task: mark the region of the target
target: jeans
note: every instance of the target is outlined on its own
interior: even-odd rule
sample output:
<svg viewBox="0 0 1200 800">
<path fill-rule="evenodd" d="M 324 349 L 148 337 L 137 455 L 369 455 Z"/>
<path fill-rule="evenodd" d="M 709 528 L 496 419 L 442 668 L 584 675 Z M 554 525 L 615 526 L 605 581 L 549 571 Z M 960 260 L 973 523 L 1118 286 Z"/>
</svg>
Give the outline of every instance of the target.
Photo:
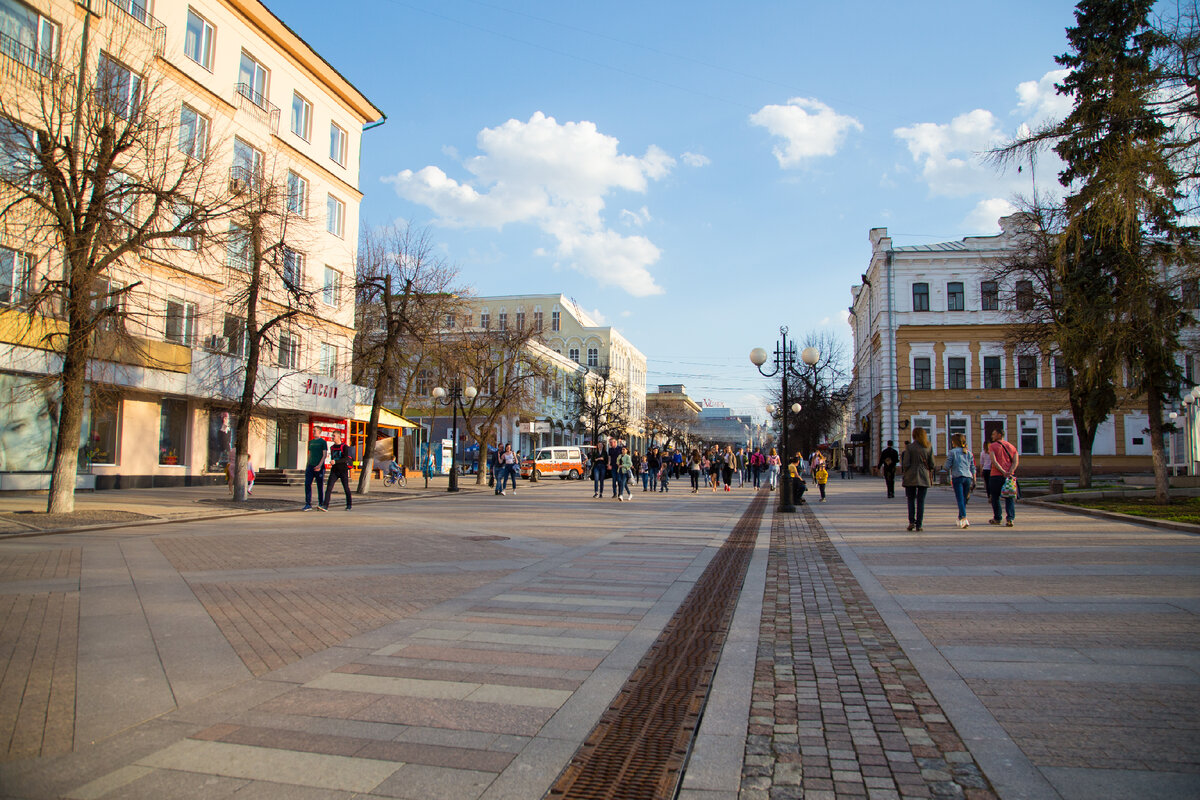
<svg viewBox="0 0 1200 800">
<path fill-rule="evenodd" d="M 651 483 L 651 475 L 653 474 L 648 471 L 641 473 L 644 492 L 645 491 L 649 491 Z"/>
<path fill-rule="evenodd" d="M 617 496 L 629 492 L 629 485 L 630 473 L 618 470 L 614 476 L 614 483 L 617 489 Z"/>
<path fill-rule="evenodd" d="M 334 488 L 335 482 L 340 481 L 344 489 L 346 500 L 346 509 L 352 508 L 352 501 L 348 476 L 348 467 L 344 465 L 334 464 L 330 469 L 328 481 L 326 488 L 325 502 L 322 505 L 327 508 L 332 498 L 332 492 Z"/>
<path fill-rule="evenodd" d="M 1011 497 L 1001 498 L 1001 493 L 1005 479 L 1005 475 L 1001 474 L 990 474 L 988 478 L 988 491 L 993 513 L 993 519 L 997 521 L 1001 519 L 1000 502 L 1002 498 L 1005 502 L 1005 520 L 1010 521 L 1015 520 L 1015 498 Z"/>
<path fill-rule="evenodd" d="M 305 473 L 305 507 L 311 507 L 312 485 L 315 479 L 317 487 L 318 499 L 318 505 L 324 506 L 325 486 L 324 488 L 325 470 L 323 463 L 319 468 L 310 466 L 306 466 Z"/>
<path fill-rule="evenodd" d="M 760 488 L 760 481 L 761 465 L 755 465 L 752 467 L 752 471 L 753 487 L 756 489 Z"/>
<path fill-rule="evenodd" d="M 771 490 L 775 490 L 776 489 L 779 476 L 779 466 L 773 464 L 769 466 L 768 475 L 768 480 Z"/>
<path fill-rule="evenodd" d="M 699 470 L 693 470 L 689 472 L 693 491 L 698 491 L 699 487 L 700 474 L 701 474 Z"/>
<path fill-rule="evenodd" d="M 506 479 L 511 480 L 512 489 L 515 491 L 517 488 L 517 482 L 519 474 L 519 467 L 515 464 L 506 464 L 504 473 L 501 479 L 501 486 L 502 490 Z"/>
<path fill-rule="evenodd" d="M 887 489 L 887 497 L 892 499 L 895 495 L 895 475 L 896 471 L 894 467 L 890 468 L 885 467 L 883 473 Z"/>
<path fill-rule="evenodd" d="M 958 518 L 963 520 L 966 516 L 967 495 L 971 487 L 972 479 L 970 476 L 958 476 L 952 478 L 952 486 L 957 504 L 958 508 Z"/>
<path fill-rule="evenodd" d="M 824 500 L 826 496 L 826 484 L 818 482 L 818 487 L 821 499 Z"/>
<path fill-rule="evenodd" d="M 665 492 L 669 491 L 669 483 L 670 479 L 668 470 L 664 469 L 661 479 L 659 481 L 659 485 L 658 492 Z"/>
<path fill-rule="evenodd" d="M 919 527 L 923 525 L 923 518 L 925 499 L 928 487 L 920 486 L 905 486 L 905 492 L 908 504 L 908 516 L 910 524 L 914 524 Z"/>
<path fill-rule="evenodd" d="M 647 474 L 649 475 L 648 484 L 649 491 L 653 492 L 657 490 L 658 486 L 658 471 L 652 469 Z M 665 477 L 665 469 L 664 471 L 664 479 Z"/>
<path fill-rule="evenodd" d="M 600 495 L 604 492 L 605 478 L 605 470 L 601 467 L 595 467 L 592 472 L 592 476 L 594 484 L 594 494 Z"/>
</svg>

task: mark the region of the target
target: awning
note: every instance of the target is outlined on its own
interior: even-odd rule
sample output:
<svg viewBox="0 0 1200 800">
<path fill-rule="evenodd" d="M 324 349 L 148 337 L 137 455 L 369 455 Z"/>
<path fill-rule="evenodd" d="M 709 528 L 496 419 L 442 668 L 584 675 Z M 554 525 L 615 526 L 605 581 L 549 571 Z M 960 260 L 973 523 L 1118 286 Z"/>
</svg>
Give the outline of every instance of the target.
<svg viewBox="0 0 1200 800">
<path fill-rule="evenodd" d="M 381 427 L 400 428 L 419 428 L 420 426 L 385 408 L 380 408 L 378 423 Z M 354 411 L 354 420 L 366 423 L 370 421 L 371 405 L 361 404 L 356 404 Z"/>
</svg>

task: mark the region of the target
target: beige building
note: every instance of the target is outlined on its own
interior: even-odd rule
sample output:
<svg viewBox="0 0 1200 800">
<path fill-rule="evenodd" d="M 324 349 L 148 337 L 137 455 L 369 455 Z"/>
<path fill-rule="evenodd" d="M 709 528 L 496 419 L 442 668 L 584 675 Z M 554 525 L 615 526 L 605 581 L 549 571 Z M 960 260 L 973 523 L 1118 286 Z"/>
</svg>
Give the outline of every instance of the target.
<svg viewBox="0 0 1200 800">
<path fill-rule="evenodd" d="M 130 113 L 153 112 L 175 151 L 166 157 L 199 163 L 208 199 L 274 192 L 287 234 L 280 234 L 273 261 L 282 278 L 309 293 L 309 304 L 271 334 L 259 374 L 260 407 L 248 447 L 255 468 L 303 466 L 303 444 L 314 430 L 344 429 L 354 413 L 356 390 L 349 382 L 349 359 L 354 331 L 353 279 L 359 219 L 359 150 L 364 126 L 382 121 L 383 113 L 258 0 L 160 0 L 148 8 L 115 0 L 0 0 L 0 91 L 7 97 L 45 94 L 48 74 L 99 74 L 109 97 L 122 97 Z M 240 299 L 248 235 L 231 216 L 187 237 L 126 257 L 107 272 L 112 287 L 129 286 L 122 325 L 139 347 L 101 353 L 91 367 L 93 389 L 85 427 L 84 486 L 174 485 L 221 480 L 231 447 L 232 414 L 245 366 L 245 321 Z M 37 447 L 52 441 L 53 396 L 27 402 L 34 379 L 57 370 L 61 357 L 18 332 L 29 325 L 19 304 L 23 292 L 58 273 L 61 256 L 38 242 L 16 240 L 10 233 L 0 244 L 0 285 L 22 288 L 0 294 L 0 301 L 13 308 L 0 317 L 4 390 L 10 403 L 49 404 Z M 0 466 L 0 488 L 27 488 L 47 483 L 39 457 L 20 471 Z M 282 282 L 271 281 L 262 299 L 266 314 L 288 307 Z M 19 125 L 37 127 L 38 118 L 13 120 Z"/>
<path fill-rule="evenodd" d="M 873 467 L 888 439 L 900 449 L 917 426 L 928 430 L 939 459 L 947 452 L 950 434 L 965 433 L 970 448 L 977 454 L 994 427 L 1002 427 L 1008 440 L 1018 447 L 1023 474 L 1077 474 L 1079 446 L 1064 387 L 1065 381 L 1053 353 L 1018 351 L 1007 339 L 1006 306 L 1019 300 L 1021 286 L 998 285 L 991 268 L 1010 254 L 1020 233 L 1018 215 L 1001 219 L 1002 233 L 930 245 L 895 246 L 884 228 L 871 229 L 872 256 L 861 283 L 853 287 L 849 320 L 854 336 L 854 425 L 849 438 L 859 448 L 858 463 Z M 1093 472 L 1147 472 L 1151 470 L 1147 412 L 1133 403 L 1117 407 L 1098 433 L 1093 446 Z"/>
</svg>

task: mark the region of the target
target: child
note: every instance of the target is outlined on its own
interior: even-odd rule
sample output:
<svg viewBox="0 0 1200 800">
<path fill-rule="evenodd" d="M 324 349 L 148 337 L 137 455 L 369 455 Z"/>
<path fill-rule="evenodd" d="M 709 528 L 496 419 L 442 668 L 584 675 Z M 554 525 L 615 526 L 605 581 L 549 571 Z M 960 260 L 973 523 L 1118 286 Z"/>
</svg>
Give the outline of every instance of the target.
<svg viewBox="0 0 1200 800">
<path fill-rule="evenodd" d="M 386 467 L 387 476 L 391 478 L 398 478 L 401 473 L 401 468 L 395 459 L 392 459 Z"/>
<path fill-rule="evenodd" d="M 820 494 L 820 502 L 826 501 L 826 486 L 828 479 L 828 470 L 826 465 L 823 461 L 817 463 L 814 472 L 814 478 L 818 486 Z"/>
<path fill-rule="evenodd" d="M 252 494 L 253 487 L 255 479 L 255 473 L 252 460 L 248 459 L 247 466 L 247 495 Z"/>
</svg>

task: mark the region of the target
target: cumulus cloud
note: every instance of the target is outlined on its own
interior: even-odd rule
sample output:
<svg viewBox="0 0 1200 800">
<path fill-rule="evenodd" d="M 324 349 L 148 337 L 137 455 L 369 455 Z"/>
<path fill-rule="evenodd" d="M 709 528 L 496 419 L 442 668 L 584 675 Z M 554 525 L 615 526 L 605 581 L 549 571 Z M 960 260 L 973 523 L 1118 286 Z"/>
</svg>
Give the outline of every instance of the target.
<svg viewBox="0 0 1200 800">
<path fill-rule="evenodd" d="M 681 160 L 686 166 L 693 167 L 703 167 L 711 164 L 711 160 L 704 155 L 690 152 L 686 152 L 681 156 Z"/>
<path fill-rule="evenodd" d="M 774 146 L 773 152 L 782 168 L 801 167 L 807 160 L 817 157 L 834 155 L 844 140 L 848 131 L 855 130 L 861 131 L 864 127 L 853 117 L 838 114 L 829 106 L 815 98 L 791 98 L 785 105 L 768 105 L 750 116 L 751 123 L 765 128 L 774 136 L 784 140 L 782 144 Z"/>
<path fill-rule="evenodd" d="M 964 226 L 969 230 L 983 234 L 989 234 L 1000 233 L 999 218 L 1015 213 L 1018 209 L 1008 200 L 1003 198 L 989 198 L 979 202 L 963 221 Z"/>
<path fill-rule="evenodd" d="M 1039 81 L 1026 81 L 1018 85 L 1017 92 L 1019 101 L 1017 110 L 1024 122 L 1035 128 L 1040 124 L 1059 121 L 1065 118 L 1072 108 L 1071 96 L 1059 94 L 1054 86 L 1066 78 L 1069 70 L 1054 70 L 1047 73 Z"/>
<path fill-rule="evenodd" d="M 560 123 L 538 111 L 527 122 L 511 119 L 498 127 L 485 129 L 476 136 L 480 154 L 462 162 L 471 178 L 459 182 L 436 166 L 402 171 L 386 179 L 404 199 L 429 207 L 437 216 L 438 224 L 468 228 L 490 227 L 498 229 L 513 223 L 534 224 L 558 242 L 552 254 L 603 285 L 614 285 L 638 297 L 662 292 L 649 269 L 659 258 L 660 250 L 643 236 L 623 237 L 607 227 L 604 215 L 607 197 L 618 191 L 646 193 L 650 182 L 665 177 L 677 162 L 658 147 L 652 146 L 640 157 L 620 153 L 618 139 L 601 133 L 588 121 Z M 651 217 L 646 209 L 631 215 L 644 223 Z"/>
</svg>

